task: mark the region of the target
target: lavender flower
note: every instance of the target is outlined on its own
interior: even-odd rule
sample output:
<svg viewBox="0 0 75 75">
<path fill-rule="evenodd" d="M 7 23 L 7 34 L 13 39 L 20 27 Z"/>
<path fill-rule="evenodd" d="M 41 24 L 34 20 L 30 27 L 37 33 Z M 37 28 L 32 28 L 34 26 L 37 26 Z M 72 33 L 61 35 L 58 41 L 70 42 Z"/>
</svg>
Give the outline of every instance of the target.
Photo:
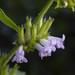
<svg viewBox="0 0 75 75">
<path fill-rule="evenodd" d="M 48 46 L 47 48 L 40 45 L 41 44 L 35 43 L 34 46 L 39 52 L 39 56 L 40 56 L 42 60 L 43 58 L 44 57 L 51 56 L 51 50 L 48 50 Z"/>
<path fill-rule="evenodd" d="M 40 43 L 44 46 L 39 45 L 41 44 L 35 43 L 34 47 L 39 51 L 39 55 L 41 58 L 42 60 L 43 58 L 44 57 L 51 56 L 51 52 L 56 50 L 56 48 L 55 47 L 51 45 L 49 41 L 45 39 L 40 39 Z"/>
<path fill-rule="evenodd" d="M 14 58 L 13 57 L 12 62 L 16 61 L 18 63 L 23 63 L 23 62 L 27 63 L 28 61 L 24 56 L 23 45 L 21 45 L 16 52 Z"/>
<path fill-rule="evenodd" d="M 39 56 L 41 57 L 41 59 L 43 59 L 43 57 L 51 56 L 52 50 L 54 52 L 56 51 L 56 46 L 57 48 L 61 48 L 64 49 L 65 48 L 63 44 L 63 43 L 65 39 L 65 35 L 63 34 L 62 38 L 54 37 L 53 36 L 48 36 L 48 40 L 45 39 L 40 39 L 40 44 L 37 43 L 34 44 L 34 47 L 39 51 Z M 41 44 L 41 45 L 40 45 Z"/>
<path fill-rule="evenodd" d="M 53 45 L 58 48 L 60 48 L 64 49 L 65 48 L 63 44 L 65 43 L 63 43 L 65 39 L 65 35 L 63 33 L 62 38 L 55 37 L 51 36 L 48 36 L 48 39 L 52 44 Z"/>
<path fill-rule="evenodd" d="M 44 39 L 40 39 L 40 43 L 45 47 L 49 49 L 51 49 L 51 51 L 55 52 L 56 50 L 55 46 L 51 44 L 52 43 L 48 40 Z"/>
</svg>

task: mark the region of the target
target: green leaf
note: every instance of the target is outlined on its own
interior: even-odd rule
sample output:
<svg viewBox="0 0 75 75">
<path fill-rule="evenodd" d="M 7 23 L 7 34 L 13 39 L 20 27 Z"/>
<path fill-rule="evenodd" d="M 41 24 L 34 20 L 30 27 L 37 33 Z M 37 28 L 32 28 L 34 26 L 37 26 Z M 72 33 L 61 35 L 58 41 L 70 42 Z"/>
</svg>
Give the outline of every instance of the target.
<svg viewBox="0 0 75 75">
<path fill-rule="evenodd" d="M 18 32 L 19 32 L 19 28 L 17 26 L 10 18 L 6 16 L 2 9 L 0 9 L 0 19 L 3 23 L 12 28 Z"/>
</svg>

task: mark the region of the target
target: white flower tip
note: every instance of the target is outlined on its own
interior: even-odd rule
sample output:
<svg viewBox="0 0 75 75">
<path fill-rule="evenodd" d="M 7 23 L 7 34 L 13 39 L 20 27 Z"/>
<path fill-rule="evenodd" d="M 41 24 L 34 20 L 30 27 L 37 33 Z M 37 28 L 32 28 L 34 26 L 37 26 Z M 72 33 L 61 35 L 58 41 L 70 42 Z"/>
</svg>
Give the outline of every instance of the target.
<svg viewBox="0 0 75 75">
<path fill-rule="evenodd" d="M 23 51 L 23 45 L 20 45 L 18 49 L 19 51 Z"/>
<path fill-rule="evenodd" d="M 65 39 L 65 35 L 63 33 L 62 38 L 63 42 Z"/>
</svg>

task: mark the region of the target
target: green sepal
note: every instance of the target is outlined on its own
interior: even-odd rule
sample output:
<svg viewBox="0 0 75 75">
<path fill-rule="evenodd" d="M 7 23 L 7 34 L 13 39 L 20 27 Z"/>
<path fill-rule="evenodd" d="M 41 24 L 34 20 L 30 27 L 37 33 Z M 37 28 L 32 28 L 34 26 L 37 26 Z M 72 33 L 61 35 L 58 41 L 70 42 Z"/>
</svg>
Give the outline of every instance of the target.
<svg viewBox="0 0 75 75">
<path fill-rule="evenodd" d="M 24 51 L 30 52 L 28 51 L 34 51 L 34 44 L 36 40 L 37 31 L 36 26 L 32 26 L 31 30 L 32 30 L 31 40 L 24 45 Z"/>
<path fill-rule="evenodd" d="M 31 40 L 36 40 L 37 30 L 36 26 L 33 26 L 32 29 L 32 33 Z"/>
<path fill-rule="evenodd" d="M 36 40 L 37 30 L 36 26 L 33 26 L 32 29 L 32 34 L 30 42 L 29 41 L 28 46 L 33 45 L 34 44 Z"/>
<path fill-rule="evenodd" d="M 24 51 L 29 52 L 30 51 L 34 51 L 34 46 L 32 45 L 28 45 L 30 46 L 23 46 L 24 50 Z"/>
<path fill-rule="evenodd" d="M 38 30 L 39 32 L 40 27 L 41 29 L 43 18 L 41 18 L 38 24 L 37 32 Z"/>
<path fill-rule="evenodd" d="M 30 41 L 31 37 L 31 29 L 32 25 L 31 22 L 32 18 L 30 16 L 30 19 L 27 15 L 26 20 L 26 26 L 25 37 L 25 41 L 26 43 Z"/>
<path fill-rule="evenodd" d="M 19 32 L 19 28 L 17 26 L 10 18 L 6 16 L 2 9 L 0 9 L 0 19 L 3 23 L 12 28 L 18 32 Z"/>
<path fill-rule="evenodd" d="M 54 20 L 54 18 L 53 20 L 50 16 L 48 20 L 48 25 L 47 23 L 44 33 L 44 34 L 48 33 L 48 31 L 52 24 Z"/>
<path fill-rule="evenodd" d="M 37 38 L 39 39 L 43 36 L 47 23 L 48 25 L 48 19 L 46 22 L 45 19 L 37 35 Z"/>
<path fill-rule="evenodd" d="M 21 44 L 25 44 L 24 33 L 24 28 L 22 24 L 19 32 L 17 35 L 18 37 L 18 43 Z"/>
<path fill-rule="evenodd" d="M 47 38 L 49 35 L 49 33 L 44 34 L 41 38 L 42 39 L 47 39 Z"/>
</svg>

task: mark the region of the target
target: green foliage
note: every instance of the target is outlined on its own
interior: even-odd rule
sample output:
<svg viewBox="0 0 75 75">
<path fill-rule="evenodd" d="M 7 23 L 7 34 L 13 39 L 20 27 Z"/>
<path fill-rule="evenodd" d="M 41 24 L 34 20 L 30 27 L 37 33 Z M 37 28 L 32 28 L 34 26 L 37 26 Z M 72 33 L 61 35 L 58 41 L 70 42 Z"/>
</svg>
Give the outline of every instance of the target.
<svg viewBox="0 0 75 75">
<path fill-rule="evenodd" d="M 58 7 L 64 8 L 68 7 L 72 9 L 73 12 L 75 9 L 75 0 L 56 0 L 54 1 L 58 3 L 57 4 L 55 8 L 60 8 Z"/>
<path fill-rule="evenodd" d="M 14 74 L 18 69 L 19 68 L 17 64 L 15 64 L 15 65 L 9 74 L 10 75 L 14 75 Z"/>
<path fill-rule="evenodd" d="M 43 36 L 46 37 L 44 36 L 49 34 L 47 34 L 48 32 L 48 31 L 54 20 L 54 18 L 53 20 L 50 16 L 49 18 L 46 22 L 45 18 L 44 21 L 39 30 L 37 34 L 37 38 L 39 38 L 39 39 L 43 37 Z"/>
<path fill-rule="evenodd" d="M 17 68 L 19 68 L 17 64 L 14 66 L 10 73 L 8 73 L 9 65 L 2 66 L 3 61 L 6 59 L 7 55 L 7 54 L 2 53 L 2 55 L 0 51 L 0 53 L 0 75 L 18 75 L 14 73 L 19 69 Z"/>
<path fill-rule="evenodd" d="M 26 28 L 25 37 L 25 41 L 26 43 L 30 41 L 31 37 L 31 31 L 32 23 L 31 25 L 32 18 L 30 16 L 30 19 L 27 15 L 26 20 Z"/>
<path fill-rule="evenodd" d="M 1 70 L 0 75 L 19 75 L 14 73 L 18 70 L 19 67 L 17 65 L 17 63 L 9 73 L 9 65 L 6 66 Z"/>
<path fill-rule="evenodd" d="M 19 32 L 19 28 L 17 26 L 10 18 L 6 16 L 2 9 L 0 9 L 0 19 L 3 23 L 12 28 L 18 32 Z"/>
<path fill-rule="evenodd" d="M 5 53 L 1 54 L 1 51 L 0 54 L 0 73 L 3 67 L 2 64 L 5 59 L 7 55 L 8 54 L 3 54 Z"/>
<path fill-rule="evenodd" d="M 18 70 L 12 75 L 26 75 L 26 73 Z M 9 75 L 10 75 L 10 73 L 12 70 L 12 68 L 9 68 L 8 73 L 9 71 Z"/>
<path fill-rule="evenodd" d="M 24 28 L 22 24 L 19 32 L 17 35 L 18 37 L 18 43 L 20 44 L 24 44 L 25 43 L 24 34 Z"/>
</svg>

